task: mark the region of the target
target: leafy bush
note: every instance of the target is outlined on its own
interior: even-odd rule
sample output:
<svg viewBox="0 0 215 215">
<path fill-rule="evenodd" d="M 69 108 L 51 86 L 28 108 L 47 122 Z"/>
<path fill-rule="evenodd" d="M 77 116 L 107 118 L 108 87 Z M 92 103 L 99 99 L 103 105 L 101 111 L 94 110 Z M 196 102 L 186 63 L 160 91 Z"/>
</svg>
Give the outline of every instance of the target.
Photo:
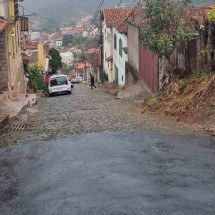
<svg viewBox="0 0 215 215">
<path fill-rule="evenodd" d="M 42 69 L 38 66 L 36 65 L 32 65 L 34 66 L 30 66 L 26 68 L 26 65 L 25 67 L 25 71 L 28 75 L 29 81 L 29 86 L 35 93 L 38 90 L 43 90 L 45 87 L 43 79 L 43 73 Z"/>
<path fill-rule="evenodd" d="M 199 79 L 203 77 L 206 77 L 208 75 L 207 71 L 201 70 L 194 70 L 193 72 L 192 70 L 191 77 L 191 78 L 195 79 Z"/>
</svg>

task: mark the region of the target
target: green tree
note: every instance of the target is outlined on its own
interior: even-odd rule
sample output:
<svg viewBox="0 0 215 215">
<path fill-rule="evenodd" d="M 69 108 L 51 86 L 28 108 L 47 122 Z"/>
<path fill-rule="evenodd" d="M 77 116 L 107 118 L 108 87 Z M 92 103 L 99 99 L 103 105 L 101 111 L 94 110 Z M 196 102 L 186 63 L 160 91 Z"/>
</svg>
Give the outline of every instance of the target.
<svg viewBox="0 0 215 215">
<path fill-rule="evenodd" d="M 184 41 L 190 38 L 190 33 L 186 30 L 188 25 L 190 24 L 186 16 L 185 9 L 189 4 L 191 0 L 145 0 L 143 7 L 143 12 L 142 16 L 145 24 L 141 27 L 141 31 L 140 35 L 141 39 L 145 46 L 155 53 L 165 56 L 168 60 L 175 47 L 175 44 L 180 41 Z"/>
<path fill-rule="evenodd" d="M 201 37 L 202 44 L 201 45 L 201 50 L 200 52 L 202 56 L 207 57 L 204 59 L 207 59 L 207 64 L 209 72 L 211 72 L 215 70 L 215 55 L 213 49 L 214 51 L 215 45 L 215 8 L 212 8 L 208 11 L 207 16 L 208 17 L 205 17 L 204 23 L 203 25 L 199 25 L 199 33 Z"/>
<path fill-rule="evenodd" d="M 42 68 L 37 65 L 35 65 L 29 66 L 28 63 L 24 62 L 23 65 L 25 73 L 25 74 L 29 79 L 29 86 L 35 93 L 38 90 L 43 90 L 45 87 L 43 79 L 43 72 Z"/>
<path fill-rule="evenodd" d="M 58 50 L 54 48 L 51 48 L 49 51 L 49 55 L 51 56 L 50 63 L 50 67 L 54 70 L 59 70 L 57 69 L 62 68 L 62 59 Z"/>
<path fill-rule="evenodd" d="M 86 59 L 86 57 L 84 53 L 82 52 L 78 54 L 79 63 L 80 62 L 84 62 Z"/>
<path fill-rule="evenodd" d="M 76 53 L 78 52 L 73 52 L 73 56 L 75 60 L 76 61 L 80 62 L 84 62 L 86 60 L 86 56 L 85 56 L 84 52 L 80 52 Z"/>
<path fill-rule="evenodd" d="M 66 34 L 68 35 L 64 35 L 63 38 L 63 46 L 67 46 L 69 44 L 73 43 L 73 36 L 70 34 Z"/>
</svg>

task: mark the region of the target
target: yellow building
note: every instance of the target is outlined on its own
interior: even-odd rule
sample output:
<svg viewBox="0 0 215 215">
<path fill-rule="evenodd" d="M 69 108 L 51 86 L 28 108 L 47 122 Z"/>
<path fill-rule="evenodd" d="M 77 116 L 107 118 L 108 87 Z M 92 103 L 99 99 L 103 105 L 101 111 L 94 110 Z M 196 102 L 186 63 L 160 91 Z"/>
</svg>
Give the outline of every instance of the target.
<svg viewBox="0 0 215 215">
<path fill-rule="evenodd" d="M 48 54 L 49 48 L 45 44 L 34 42 L 27 42 L 22 48 L 22 53 L 26 54 L 28 57 L 29 55 L 28 60 L 29 66 L 37 66 L 42 69 L 41 70 L 45 72 L 48 70 L 49 64 L 49 59 Z"/>
<path fill-rule="evenodd" d="M 48 53 L 47 53 L 48 51 L 45 45 L 41 43 L 38 43 L 38 65 L 42 68 L 44 69 L 42 70 L 47 70 L 47 62 L 48 58 L 47 57 Z"/>
<path fill-rule="evenodd" d="M 18 0 L 2 0 L 0 7 L 0 15 L 3 15 L 3 19 L 7 21 L 7 25 L 5 31 L 6 41 L 5 39 L 6 48 L 7 74 L 7 79 L 5 76 L 3 81 L 6 82 L 7 80 L 8 86 L 8 97 L 11 98 L 16 98 L 24 92 L 24 74 L 22 62 L 20 43 L 20 24 L 18 10 Z"/>
</svg>

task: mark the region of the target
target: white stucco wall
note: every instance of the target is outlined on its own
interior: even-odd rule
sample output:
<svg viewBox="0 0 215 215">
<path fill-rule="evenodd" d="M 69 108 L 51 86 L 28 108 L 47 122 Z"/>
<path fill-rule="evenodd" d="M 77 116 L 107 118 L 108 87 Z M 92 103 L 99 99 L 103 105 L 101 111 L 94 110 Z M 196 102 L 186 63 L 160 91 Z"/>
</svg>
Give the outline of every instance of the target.
<svg viewBox="0 0 215 215">
<path fill-rule="evenodd" d="M 103 57 L 104 55 L 103 60 L 104 70 L 108 75 L 108 82 L 113 82 L 113 68 L 111 66 L 111 62 L 108 63 L 106 60 L 106 58 L 111 57 L 113 54 L 113 38 L 112 28 L 107 27 L 104 22 L 103 25 Z"/>
<path fill-rule="evenodd" d="M 87 31 L 83 31 L 83 37 L 88 37 L 89 35 Z"/>
<path fill-rule="evenodd" d="M 39 37 L 40 39 L 41 33 L 39 32 L 32 32 L 31 35 L 31 40 L 33 41 L 38 39 Z"/>
<path fill-rule="evenodd" d="M 57 48 L 58 47 L 62 46 L 63 42 L 62 40 L 57 40 L 56 43 Z"/>
<path fill-rule="evenodd" d="M 113 29 L 113 37 L 112 35 L 113 41 L 113 45 L 114 43 L 114 34 L 116 34 L 117 42 L 117 50 L 113 49 L 113 75 L 115 80 L 115 66 L 117 66 L 118 70 L 118 85 L 120 86 L 124 86 L 125 84 L 125 64 L 128 60 L 128 56 L 123 50 L 122 53 L 122 57 L 120 56 L 119 51 L 119 41 L 121 38 L 122 42 L 122 48 L 128 47 L 127 46 L 127 35 L 119 33 L 116 29 Z"/>
<path fill-rule="evenodd" d="M 62 58 L 62 62 L 68 65 L 72 65 L 74 60 L 74 57 L 72 52 L 62 52 L 64 53 L 60 53 L 60 55 Z"/>
</svg>

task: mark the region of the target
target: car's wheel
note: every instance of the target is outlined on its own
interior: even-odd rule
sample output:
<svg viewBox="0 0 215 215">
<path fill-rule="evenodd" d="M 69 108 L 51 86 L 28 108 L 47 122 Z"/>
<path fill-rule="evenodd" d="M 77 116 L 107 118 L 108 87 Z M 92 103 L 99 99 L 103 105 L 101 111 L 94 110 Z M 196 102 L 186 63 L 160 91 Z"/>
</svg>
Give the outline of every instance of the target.
<svg viewBox="0 0 215 215">
<path fill-rule="evenodd" d="M 68 91 L 68 94 L 71 95 L 73 93 L 70 91 Z"/>
</svg>

